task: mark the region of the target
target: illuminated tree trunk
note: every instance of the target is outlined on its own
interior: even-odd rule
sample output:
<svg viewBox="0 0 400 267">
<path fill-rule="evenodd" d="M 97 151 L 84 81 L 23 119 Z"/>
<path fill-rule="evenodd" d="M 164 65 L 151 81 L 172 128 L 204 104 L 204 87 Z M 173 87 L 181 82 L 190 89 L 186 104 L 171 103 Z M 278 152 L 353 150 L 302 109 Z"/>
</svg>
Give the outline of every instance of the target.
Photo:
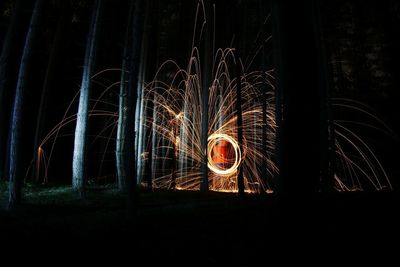
<svg viewBox="0 0 400 267">
<path fill-rule="evenodd" d="M 278 137 L 280 158 L 279 162 L 280 176 L 278 187 L 278 192 L 284 202 L 292 205 L 299 205 L 310 199 L 318 192 L 320 175 L 320 152 L 319 148 L 320 120 L 320 93 L 317 84 L 317 59 L 315 43 L 315 34 L 312 19 L 312 0 L 297 2 L 285 0 L 273 0 L 272 5 L 272 13 L 274 28 L 273 36 L 277 74 L 277 94 L 281 103 L 277 102 L 277 111 L 282 110 L 282 119 Z"/>
<path fill-rule="evenodd" d="M 149 123 L 151 127 L 148 132 L 149 134 L 147 145 L 147 159 L 145 167 L 146 178 L 146 182 L 147 186 L 150 190 L 152 189 L 153 177 L 154 163 L 153 159 L 154 155 L 153 156 L 154 149 L 153 144 L 154 146 L 154 135 L 153 137 L 154 129 L 154 119 L 155 121 L 154 112 L 154 104 L 153 100 L 156 98 L 152 95 L 150 95 L 150 100 L 148 101 L 147 110 L 147 115 L 149 115 L 151 119 Z"/>
<path fill-rule="evenodd" d="M 39 19 L 40 19 L 44 2 L 43 0 L 37 0 L 35 4 L 24 46 L 20 64 L 14 100 L 12 110 L 10 126 L 10 143 L 9 166 L 9 195 L 8 208 L 11 209 L 21 202 L 22 181 L 24 173 L 21 164 L 22 149 L 21 144 L 22 126 L 23 120 L 22 116 L 24 103 L 25 102 L 24 95 L 29 82 L 27 78 L 31 67 L 30 62 L 33 51 L 33 46 L 39 32 Z"/>
<path fill-rule="evenodd" d="M 152 138 L 152 129 L 150 128 L 144 127 L 144 124 L 152 125 L 153 115 L 153 105 L 152 96 L 148 95 L 149 100 L 142 97 L 143 103 L 141 107 L 139 135 L 142 137 L 139 141 L 138 148 L 139 153 L 138 158 L 139 165 L 138 172 L 138 182 L 144 181 L 150 190 L 152 187 L 152 178 L 151 174 L 152 166 L 152 150 L 150 146 Z M 159 1 L 155 0 L 148 1 L 148 6 L 146 10 L 146 19 L 143 36 L 144 40 L 144 48 L 143 46 L 144 59 L 142 64 L 144 71 L 143 76 L 146 83 L 153 80 L 156 69 L 158 54 L 158 52 L 154 53 L 154 51 L 158 51 L 157 49 L 158 9 Z M 143 152 L 143 157 L 141 156 Z"/>
<path fill-rule="evenodd" d="M 200 136 L 201 140 L 201 174 L 202 178 L 200 186 L 201 191 L 209 191 L 208 168 L 207 164 L 208 160 L 207 156 L 209 113 L 208 115 L 209 107 L 209 89 L 211 85 L 212 69 L 212 59 L 214 51 L 212 51 L 212 34 L 213 8 L 211 4 L 211 0 L 205 0 L 205 8 L 206 20 L 203 44 L 203 53 L 201 70 L 202 88 L 201 92 L 202 96 L 201 109 L 202 114 L 201 127 L 201 132 Z"/>
<path fill-rule="evenodd" d="M 43 137 L 43 130 L 45 122 L 48 101 L 49 91 L 54 85 L 55 82 L 54 77 L 59 61 L 60 49 L 62 48 L 66 30 L 66 26 L 68 22 L 69 18 L 69 6 L 68 8 L 69 2 L 63 0 L 60 12 L 61 13 L 58 22 L 57 28 L 51 49 L 49 56 L 43 87 L 40 100 L 35 135 L 34 143 L 33 166 L 33 171 L 32 175 L 34 180 L 38 181 L 39 178 L 40 150 L 41 152 L 40 143 Z"/>
<path fill-rule="evenodd" d="M 14 89 L 16 77 L 18 72 L 18 68 L 17 63 L 20 58 L 20 51 L 21 49 L 19 39 L 22 37 L 24 21 L 22 17 L 23 5 L 24 1 L 20 0 L 16 1 L 12 13 L 12 17 L 4 40 L 0 57 L 0 180 L 5 178 L 7 169 L 6 155 L 9 125 L 11 94 Z"/>
<path fill-rule="evenodd" d="M 179 155 L 178 154 L 178 144 L 176 143 L 176 139 L 179 135 L 179 131 L 178 128 L 180 125 L 179 126 L 179 122 L 175 117 L 172 122 L 172 129 L 173 139 L 172 146 L 172 150 L 171 159 L 172 157 L 171 164 L 171 178 L 170 189 L 175 190 L 176 188 L 176 179 L 177 159 Z"/>
<path fill-rule="evenodd" d="M 136 128 L 136 139 L 135 146 L 137 149 L 137 153 L 135 154 L 135 158 L 137 169 L 136 168 L 137 183 L 139 186 L 142 181 L 143 164 L 142 155 L 143 151 L 144 131 L 144 124 L 145 122 L 143 117 L 144 115 L 144 106 L 145 108 L 144 93 L 145 88 L 144 81 L 144 76 L 145 66 L 140 67 L 144 69 L 140 73 L 140 78 L 138 91 L 139 93 L 135 117 L 136 119 L 135 130 Z M 142 64 L 140 65 L 145 65 L 145 57 L 141 59 Z M 142 43 L 142 54 L 147 52 L 143 49 L 144 45 Z"/>
<path fill-rule="evenodd" d="M 183 149 L 179 149 L 179 163 L 180 177 L 186 177 L 187 173 L 188 164 L 187 149 L 188 149 L 190 145 L 189 139 L 188 137 L 189 133 L 188 124 L 189 126 L 188 120 L 190 115 L 189 108 L 189 106 L 188 95 L 189 91 L 187 86 L 185 89 L 185 99 L 183 105 L 183 113 L 180 128 L 180 145 Z M 186 151 L 183 150 L 185 149 Z"/>
<path fill-rule="evenodd" d="M 143 125 L 144 121 L 142 115 L 143 117 L 144 103 L 144 94 L 145 86 L 144 81 L 146 69 L 146 58 L 147 50 L 144 35 L 145 37 L 145 32 L 143 32 L 141 50 L 140 67 L 138 79 L 138 95 L 136 105 L 135 122 L 136 136 L 135 143 L 136 151 L 135 155 L 136 175 L 136 181 L 139 186 L 142 180 L 142 162 L 141 157 L 143 150 L 142 151 L 143 137 Z M 146 20 L 148 16 L 146 13 Z M 143 23 L 146 24 L 146 22 Z M 145 29 L 145 27 L 142 28 Z"/>
<path fill-rule="evenodd" d="M 73 190 L 76 191 L 80 198 L 84 198 L 86 177 L 86 162 L 88 126 L 88 115 L 89 103 L 91 88 L 91 78 L 94 66 L 96 45 L 99 28 L 99 22 L 103 6 L 103 0 L 96 0 L 94 5 L 89 32 L 88 36 L 83 69 L 83 75 L 81 85 L 79 103 L 75 133 L 73 157 L 72 184 Z"/>
</svg>

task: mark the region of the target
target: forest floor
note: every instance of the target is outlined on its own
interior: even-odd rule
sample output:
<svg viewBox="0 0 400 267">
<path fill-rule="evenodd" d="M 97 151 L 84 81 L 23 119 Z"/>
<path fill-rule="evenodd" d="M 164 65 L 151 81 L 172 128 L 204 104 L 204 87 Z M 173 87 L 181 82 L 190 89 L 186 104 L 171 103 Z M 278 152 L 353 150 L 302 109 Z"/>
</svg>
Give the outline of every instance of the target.
<svg viewBox="0 0 400 267">
<path fill-rule="evenodd" d="M 100 261 L 104 258 L 111 257 L 115 261 L 138 257 L 140 263 L 143 258 L 148 263 L 162 262 L 167 266 L 171 263 L 211 264 L 216 263 L 232 264 L 246 266 L 255 263 L 273 261 L 292 261 L 291 257 L 280 257 L 282 252 L 304 251 L 301 255 L 302 259 L 306 259 L 310 256 L 322 253 L 329 259 L 352 255 L 357 259 L 360 250 L 362 254 L 390 260 L 397 256 L 400 222 L 398 201 L 396 194 L 341 194 L 315 200 L 310 204 L 299 201 L 300 205 L 281 205 L 271 195 L 248 195 L 242 199 L 233 194 L 211 192 L 207 193 L 184 191 L 165 191 L 141 192 L 134 214 L 128 214 L 126 207 L 126 198 L 112 186 L 95 186 L 89 187 L 86 201 L 77 200 L 68 186 L 37 186 L 27 185 L 25 189 L 24 204 L 11 212 L 0 209 L 0 244 L 7 244 L 7 249 L 13 249 L 11 244 L 15 241 L 19 251 L 38 251 L 38 256 L 53 253 L 64 257 L 71 253 Z M 0 187 L 0 203 L 4 208 L 6 191 L 4 184 Z M 3 248 L 0 253 L 6 253 Z"/>
</svg>

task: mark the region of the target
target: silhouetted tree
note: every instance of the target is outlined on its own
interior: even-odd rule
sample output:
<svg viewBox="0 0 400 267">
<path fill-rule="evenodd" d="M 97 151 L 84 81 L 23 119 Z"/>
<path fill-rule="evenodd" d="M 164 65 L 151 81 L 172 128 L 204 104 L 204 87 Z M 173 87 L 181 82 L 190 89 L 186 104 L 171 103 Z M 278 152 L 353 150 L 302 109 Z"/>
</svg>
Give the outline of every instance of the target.
<svg viewBox="0 0 400 267">
<path fill-rule="evenodd" d="M 240 150 L 243 151 L 243 130 L 242 107 L 242 80 L 241 82 L 242 74 L 242 68 L 240 56 L 241 36 L 241 26 L 242 26 L 240 13 L 241 5 L 241 1 L 239 0 L 236 4 L 236 16 L 235 14 L 236 22 L 235 26 L 236 30 L 236 49 L 235 53 L 236 69 L 236 105 L 237 127 L 237 140 Z M 244 196 L 244 185 L 243 168 L 241 163 L 237 170 L 237 178 L 238 192 L 239 196 Z"/>
<path fill-rule="evenodd" d="M 327 57 L 328 57 L 321 15 L 320 5 L 320 1 L 314 1 L 312 7 L 313 22 L 314 26 L 317 58 L 317 71 L 318 78 L 317 78 L 320 100 L 320 165 L 321 189 L 325 192 L 330 192 L 334 189 L 335 155 L 336 152 L 335 147 L 334 124 L 331 112 L 331 107 L 330 94 L 333 83 L 332 80 L 332 71 L 328 62 Z"/>
<path fill-rule="evenodd" d="M 126 172 L 125 159 L 127 153 L 131 153 L 134 151 L 124 151 L 127 147 L 125 142 L 127 118 L 128 116 L 127 112 L 128 112 L 126 104 L 127 100 L 127 92 L 129 73 L 129 66 L 131 63 L 131 48 L 132 38 L 136 38 L 133 36 L 131 36 L 132 32 L 132 19 L 134 11 L 134 2 L 130 2 L 128 18 L 128 24 L 125 37 L 125 43 L 124 48 L 122 65 L 121 72 L 121 79 L 119 99 L 119 112 L 117 133 L 116 144 L 116 162 L 118 183 L 118 187 L 121 192 L 127 192 L 127 176 Z"/>
<path fill-rule="evenodd" d="M 211 0 L 204 1 L 205 15 L 205 20 L 204 37 L 202 41 L 202 52 L 201 81 L 202 88 L 201 93 L 202 97 L 201 106 L 202 115 L 200 136 L 201 140 L 201 172 L 202 178 L 200 186 L 200 191 L 208 191 L 209 187 L 208 172 L 208 161 L 207 154 L 209 113 L 208 115 L 209 107 L 209 89 L 211 85 L 213 55 L 214 51 L 212 51 L 213 35 L 213 8 Z"/>
<path fill-rule="evenodd" d="M 126 127 L 127 129 L 124 138 L 127 145 L 126 151 L 132 151 L 132 153 L 126 153 L 124 158 L 126 163 L 127 169 L 128 200 L 128 209 L 131 210 L 134 206 L 135 203 L 137 182 L 136 169 L 135 155 L 137 152 L 137 147 L 135 147 L 135 137 L 136 133 L 135 128 L 135 124 L 136 104 L 138 92 L 143 87 L 138 86 L 141 54 L 141 50 L 143 30 L 144 16 L 146 5 L 144 0 L 136 0 L 135 3 L 132 27 L 132 37 L 133 37 L 131 53 L 131 60 L 129 68 L 129 80 L 127 90 L 127 100 L 126 104 L 127 114 L 127 123 Z"/>
<path fill-rule="evenodd" d="M 12 97 L 12 93 L 15 87 L 15 81 L 17 77 L 18 69 L 18 62 L 20 58 L 20 50 L 22 42 L 19 40 L 23 38 L 25 22 L 22 14 L 25 7 L 23 0 L 16 0 L 12 11 L 12 15 L 5 38 L 4 37 L 0 58 L 0 179 L 4 178 L 6 171 L 8 167 L 6 163 L 6 147 L 9 127 L 8 126 L 10 111 L 10 98 Z"/>
<path fill-rule="evenodd" d="M 9 197 L 8 208 L 11 209 L 21 202 L 21 197 L 23 169 L 21 165 L 21 159 L 22 149 L 21 145 L 22 125 L 23 121 L 22 112 L 25 101 L 24 97 L 28 84 L 28 74 L 31 68 L 30 63 L 33 51 L 33 46 L 39 32 L 39 20 L 43 10 L 44 0 L 37 0 L 35 4 L 31 19 L 22 54 L 13 104 L 10 125 L 10 142 L 9 165 Z"/>
<path fill-rule="evenodd" d="M 266 43 L 268 32 L 264 23 L 261 30 L 261 40 L 262 44 L 261 51 L 261 67 L 263 78 L 261 101 L 262 101 L 262 128 L 261 132 L 262 136 L 261 135 L 262 141 L 262 155 L 263 157 L 261 165 L 261 172 L 262 178 L 266 186 L 268 184 L 267 161 L 267 128 L 268 127 L 267 123 L 267 81 L 266 83 L 267 60 Z M 266 14 L 266 4 L 263 0 L 259 0 L 259 10 L 260 18 L 263 19 Z"/>
<path fill-rule="evenodd" d="M 117 165 L 119 190 L 131 192 L 136 186 L 136 168 L 135 155 L 137 152 L 137 147 L 135 147 L 135 122 L 136 104 L 138 92 L 142 87 L 138 86 L 140 63 L 141 65 L 141 50 L 143 26 L 143 13 L 145 8 L 143 0 L 136 0 L 130 7 L 125 47 L 124 52 L 123 72 L 128 76 L 128 82 L 126 86 L 121 85 L 119 109 L 120 110 L 118 126 L 117 143 Z M 129 72 L 124 71 L 125 67 Z"/>
<path fill-rule="evenodd" d="M 99 29 L 99 25 L 103 7 L 103 0 L 96 0 L 94 4 L 93 10 L 87 42 L 83 70 L 83 74 L 80 91 L 79 103 L 75 133 L 73 159 L 73 166 L 72 173 L 73 171 L 72 184 L 73 190 L 78 193 L 79 197 L 84 198 L 86 177 L 85 178 L 86 164 L 88 120 L 88 115 L 89 103 L 91 88 L 91 78 L 94 66 L 96 46 Z"/>
<path fill-rule="evenodd" d="M 277 118 L 279 130 L 277 138 L 278 146 L 278 161 L 280 172 L 278 191 L 281 197 L 293 205 L 310 198 L 318 191 L 320 175 L 319 143 L 320 125 L 320 93 L 317 84 L 317 59 L 315 41 L 315 34 L 313 25 L 312 0 L 297 2 L 282 0 L 273 0 L 272 5 L 272 15 L 274 26 L 273 38 L 274 42 L 274 52 L 277 83 L 276 87 L 277 95 Z"/>
</svg>

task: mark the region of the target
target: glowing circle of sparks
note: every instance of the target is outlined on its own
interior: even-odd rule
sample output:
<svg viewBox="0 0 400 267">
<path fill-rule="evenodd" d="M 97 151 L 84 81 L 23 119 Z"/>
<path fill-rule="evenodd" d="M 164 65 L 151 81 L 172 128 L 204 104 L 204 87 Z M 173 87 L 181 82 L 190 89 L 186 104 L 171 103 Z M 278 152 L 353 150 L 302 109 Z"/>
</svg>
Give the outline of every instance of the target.
<svg viewBox="0 0 400 267">
<path fill-rule="evenodd" d="M 226 134 L 216 133 L 215 134 L 211 134 L 208 138 L 207 154 L 208 156 L 208 168 L 218 175 L 222 175 L 227 176 L 235 174 L 237 169 L 238 168 L 240 164 L 242 159 L 241 152 L 239 146 L 239 145 L 235 139 L 231 136 Z M 234 161 L 231 167 L 226 169 L 222 168 L 213 160 L 212 153 L 213 148 L 221 141 L 225 141 L 231 144 L 233 148 L 235 155 Z"/>
</svg>

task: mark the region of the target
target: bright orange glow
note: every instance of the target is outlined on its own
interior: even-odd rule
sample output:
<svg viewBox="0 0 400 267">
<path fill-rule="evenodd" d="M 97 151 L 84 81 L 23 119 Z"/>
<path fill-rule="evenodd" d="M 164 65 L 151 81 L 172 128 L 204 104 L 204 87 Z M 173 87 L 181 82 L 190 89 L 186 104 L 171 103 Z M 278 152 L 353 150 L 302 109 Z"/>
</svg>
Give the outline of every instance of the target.
<svg viewBox="0 0 400 267">
<path fill-rule="evenodd" d="M 242 159 L 241 152 L 239 146 L 237 142 L 234 138 L 229 135 L 225 134 L 211 134 L 208 139 L 208 166 L 210 170 L 217 174 L 222 175 L 232 175 L 236 173 L 236 171 L 240 164 Z"/>
<path fill-rule="evenodd" d="M 234 155 L 234 153 L 230 144 L 230 143 L 224 140 L 220 140 L 212 149 L 212 158 L 213 162 L 219 164 L 224 167 L 228 164 L 231 163 L 232 158 Z"/>
</svg>

